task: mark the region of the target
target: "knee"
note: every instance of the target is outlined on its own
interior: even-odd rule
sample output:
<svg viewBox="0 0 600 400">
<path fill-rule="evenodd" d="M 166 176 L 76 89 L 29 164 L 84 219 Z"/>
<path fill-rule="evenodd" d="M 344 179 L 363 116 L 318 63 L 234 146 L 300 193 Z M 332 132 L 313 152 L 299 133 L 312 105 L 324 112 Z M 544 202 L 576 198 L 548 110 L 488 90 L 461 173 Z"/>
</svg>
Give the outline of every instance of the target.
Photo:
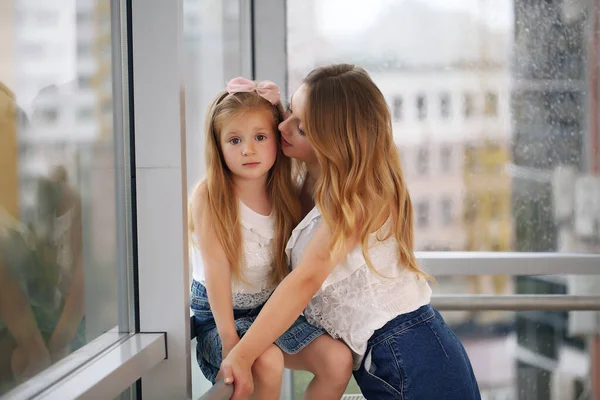
<svg viewBox="0 0 600 400">
<path fill-rule="evenodd" d="M 276 345 L 271 345 L 266 351 L 257 358 L 252 367 L 253 378 L 260 382 L 273 381 L 275 377 L 281 377 L 284 370 L 284 359 L 282 351 Z"/>
<path fill-rule="evenodd" d="M 338 340 L 332 340 L 327 349 L 323 354 L 322 358 L 323 358 L 314 374 L 326 379 L 333 384 L 346 386 L 352 374 L 353 363 L 353 359 L 351 351 L 345 344 Z"/>
</svg>

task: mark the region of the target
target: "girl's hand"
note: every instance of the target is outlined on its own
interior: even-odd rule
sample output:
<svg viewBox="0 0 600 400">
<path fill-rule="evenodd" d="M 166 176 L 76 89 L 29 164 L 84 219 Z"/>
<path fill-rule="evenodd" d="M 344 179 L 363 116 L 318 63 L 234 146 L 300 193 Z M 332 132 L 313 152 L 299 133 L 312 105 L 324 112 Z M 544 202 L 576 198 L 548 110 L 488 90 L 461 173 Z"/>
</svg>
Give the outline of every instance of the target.
<svg viewBox="0 0 600 400">
<path fill-rule="evenodd" d="M 33 349 L 28 349 L 18 346 L 12 352 L 10 361 L 12 373 L 18 382 L 22 382 L 42 371 L 51 365 L 50 355 L 46 347 L 40 347 Z"/>
<path fill-rule="evenodd" d="M 219 375 L 223 377 L 225 383 L 229 385 L 234 384 L 234 394 L 231 400 L 243 400 L 248 399 L 250 395 L 252 395 L 254 388 L 251 369 L 253 362 L 252 362 L 237 355 L 235 349 L 233 349 L 222 362 Z"/>
</svg>

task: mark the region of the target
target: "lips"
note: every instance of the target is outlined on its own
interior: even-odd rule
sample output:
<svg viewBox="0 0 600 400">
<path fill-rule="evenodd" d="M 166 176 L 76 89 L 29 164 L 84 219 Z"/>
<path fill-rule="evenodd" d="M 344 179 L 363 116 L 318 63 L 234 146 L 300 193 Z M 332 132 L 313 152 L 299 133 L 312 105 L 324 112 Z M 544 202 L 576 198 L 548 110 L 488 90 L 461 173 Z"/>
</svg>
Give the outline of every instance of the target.
<svg viewBox="0 0 600 400">
<path fill-rule="evenodd" d="M 253 162 L 249 163 L 244 163 L 243 166 L 246 167 L 254 167 L 259 165 L 261 163 L 257 162 Z"/>
<path fill-rule="evenodd" d="M 287 146 L 291 146 L 291 144 L 285 140 L 286 139 L 282 136 L 281 138 L 282 146 L 287 147 Z"/>
</svg>

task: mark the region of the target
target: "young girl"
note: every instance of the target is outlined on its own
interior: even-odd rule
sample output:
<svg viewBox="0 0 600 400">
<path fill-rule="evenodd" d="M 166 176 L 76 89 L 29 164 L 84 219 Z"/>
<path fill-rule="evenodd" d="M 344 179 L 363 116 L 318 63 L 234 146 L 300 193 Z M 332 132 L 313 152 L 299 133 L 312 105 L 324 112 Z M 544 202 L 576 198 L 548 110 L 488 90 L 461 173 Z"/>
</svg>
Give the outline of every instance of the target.
<svg viewBox="0 0 600 400">
<path fill-rule="evenodd" d="M 207 178 L 199 183 L 191 198 L 189 220 L 192 242 L 191 260 L 193 271 L 191 302 L 197 333 L 197 359 L 204 376 L 214 383 L 222 360 L 239 341 L 241 336 L 248 330 L 261 308 L 288 271 L 285 249 L 286 242 L 300 217 L 300 207 L 290 173 L 291 161 L 280 151 L 278 126 L 283 116 L 278 87 L 269 81 L 255 83 L 240 77 L 229 82 L 227 90 L 217 95 L 209 107 L 206 120 L 206 144 Z M 316 374 L 306 396 L 317 399 L 340 399 L 351 373 L 351 356 L 349 348 L 299 317 L 288 330 L 261 351 L 252 366 L 252 373 L 256 387 L 254 393 L 256 399 L 278 399 L 280 392 L 285 358 L 288 367 L 309 370 Z"/>
<path fill-rule="evenodd" d="M 292 98 L 287 120 L 280 125 L 284 152 L 290 156 L 306 162 L 309 179 L 305 179 L 305 193 L 311 193 L 315 206 L 293 232 L 287 246 L 293 270 L 277 288 L 248 332 L 222 363 L 225 379 L 234 381 L 234 400 L 243 399 L 253 389 L 248 367 L 265 346 L 287 328 L 302 311 L 310 322 L 325 329 L 332 337 L 342 339 L 352 350 L 354 357 L 354 375 L 366 399 L 423 399 L 478 400 L 480 395 L 468 356 L 459 340 L 430 303 L 431 291 L 426 273 L 419 268 L 413 250 L 413 217 L 411 201 L 402 172 L 399 155 L 393 140 L 390 113 L 382 93 L 363 69 L 345 64 L 319 68 L 310 73 Z M 293 289 L 295 296 L 285 295 Z"/>
</svg>

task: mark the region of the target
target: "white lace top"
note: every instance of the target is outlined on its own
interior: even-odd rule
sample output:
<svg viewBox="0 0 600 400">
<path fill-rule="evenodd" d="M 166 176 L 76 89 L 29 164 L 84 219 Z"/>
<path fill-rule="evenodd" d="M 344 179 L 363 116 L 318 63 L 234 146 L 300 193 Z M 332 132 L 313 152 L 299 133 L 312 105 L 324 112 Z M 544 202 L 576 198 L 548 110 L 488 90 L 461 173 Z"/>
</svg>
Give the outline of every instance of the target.
<svg viewBox="0 0 600 400">
<path fill-rule="evenodd" d="M 273 214 L 266 216 L 258 214 L 240 201 L 239 208 L 244 254 L 245 267 L 243 271 L 245 278 L 249 284 L 235 281 L 232 284 L 233 305 L 234 309 L 246 309 L 253 308 L 262 304 L 266 301 L 274 290 L 275 286 L 269 284 L 269 276 L 272 270 L 274 261 L 273 240 L 275 232 L 275 219 Z M 205 285 L 206 281 L 204 267 L 200 252 L 197 246 L 197 235 L 193 234 L 190 249 L 190 260 L 192 267 L 193 279 Z"/>
<path fill-rule="evenodd" d="M 397 245 L 393 237 L 384 241 L 377 241 L 375 232 L 371 237 L 369 255 L 374 266 L 379 273 L 391 279 L 381 277 L 371 272 L 362 254 L 360 245 L 353 249 L 347 256 L 345 260 L 336 266 L 306 307 L 304 314 L 309 322 L 326 330 L 332 337 L 343 340 L 354 353 L 354 369 L 358 369 L 366 351 L 368 341 L 374 332 L 398 315 L 414 311 L 430 302 L 431 288 L 423 278 L 418 278 L 416 274 L 406 269 L 399 263 Z M 322 218 L 319 210 L 315 207 L 294 230 L 286 248 L 286 252 L 292 268 L 296 267 L 319 222 Z"/>
</svg>

